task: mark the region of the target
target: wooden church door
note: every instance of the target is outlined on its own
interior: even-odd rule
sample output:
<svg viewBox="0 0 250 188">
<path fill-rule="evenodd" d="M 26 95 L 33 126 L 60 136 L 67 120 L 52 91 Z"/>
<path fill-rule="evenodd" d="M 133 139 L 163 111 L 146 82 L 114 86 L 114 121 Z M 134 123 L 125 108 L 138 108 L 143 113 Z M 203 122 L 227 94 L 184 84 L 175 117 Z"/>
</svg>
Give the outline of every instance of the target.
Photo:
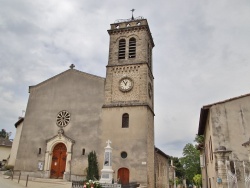
<svg viewBox="0 0 250 188">
<path fill-rule="evenodd" d="M 50 175 L 51 173 L 51 178 L 63 178 L 63 175 L 65 171 L 66 161 L 66 151 L 67 151 L 66 147 L 63 143 L 59 143 L 54 147 L 52 159 L 51 166 L 51 170 Z"/>
<path fill-rule="evenodd" d="M 129 169 L 125 168 L 120 168 L 118 171 L 118 177 L 117 178 L 119 179 L 121 184 L 124 185 L 128 184 L 129 182 Z"/>
</svg>

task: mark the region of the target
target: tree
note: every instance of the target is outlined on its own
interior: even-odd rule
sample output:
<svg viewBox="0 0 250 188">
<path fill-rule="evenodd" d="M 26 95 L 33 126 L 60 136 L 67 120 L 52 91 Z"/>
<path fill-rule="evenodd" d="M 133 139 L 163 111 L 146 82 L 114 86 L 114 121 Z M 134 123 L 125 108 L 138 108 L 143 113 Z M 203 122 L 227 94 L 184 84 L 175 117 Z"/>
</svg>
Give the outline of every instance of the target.
<svg viewBox="0 0 250 188">
<path fill-rule="evenodd" d="M 89 153 L 88 158 L 88 162 L 87 175 L 87 179 L 90 180 L 99 180 L 99 175 L 98 164 L 96 155 L 95 151 L 91 151 L 93 152 Z"/>
<path fill-rule="evenodd" d="M 181 179 L 183 179 L 185 176 L 185 172 L 183 167 L 181 163 L 180 162 L 179 158 L 177 157 L 170 156 L 170 160 L 173 160 L 173 166 L 177 167 L 176 168 L 175 170 L 176 176 L 177 177 Z"/>
<path fill-rule="evenodd" d="M 185 171 L 185 175 L 187 180 L 188 185 L 189 184 L 193 182 L 193 177 L 197 174 L 201 174 L 200 163 L 199 159 L 200 159 L 199 155 L 199 151 L 195 148 L 195 146 L 190 143 L 187 143 L 183 150 L 183 156 L 184 157 L 180 158 L 181 165 L 182 164 Z"/>
<path fill-rule="evenodd" d="M 196 174 L 193 178 L 194 183 L 196 186 L 196 187 L 200 188 L 202 185 L 202 178 L 201 174 Z"/>
<path fill-rule="evenodd" d="M 5 128 L 4 130 L 3 128 L 0 132 L 0 137 L 3 138 L 9 139 L 10 135 L 11 137 L 11 132 L 6 132 Z"/>
<path fill-rule="evenodd" d="M 203 144 L 204 142 L 204 135 L 200 135 L 196 134 L 195 140 L 193 140 L 199 144 Z"/>
</svg>

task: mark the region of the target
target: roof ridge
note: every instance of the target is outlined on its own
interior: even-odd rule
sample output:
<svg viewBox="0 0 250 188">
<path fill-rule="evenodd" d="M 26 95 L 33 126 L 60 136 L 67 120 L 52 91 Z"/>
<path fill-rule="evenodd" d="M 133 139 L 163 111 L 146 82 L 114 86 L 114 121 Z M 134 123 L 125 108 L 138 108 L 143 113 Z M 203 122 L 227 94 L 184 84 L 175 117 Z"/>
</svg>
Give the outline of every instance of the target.
<svg viewBox="0 0 250 188">
<path fill-rule="evenodd" d="M 250 93 L 242 95 L 235 97 L 234 97 L 221 101 L 213 103 L 206 105 L 205 104 L 202 108 L 204 109 L 209 108 L 214 105 L 225 103 L 231 101 L 245 97 L 250 96 Z"/>
<path fill-rule="evenodd" d="M 31 89 L 34 88 L 41 86 L 54 79 L 62 75 L 68 73 L 66 72 L 74 71 L 79 74 L 85 74 L 83 75 L 95 78 L 102 80 L 106 78 L 102 77 L 88 73 L 80 71 L 81 70 L 73 69 L 69 69 L 65 71 L 64 71 L 49 78 L 48 79 L 41 82 L 35 85 L 29 86 L 29 93 Z"/>
</svg>

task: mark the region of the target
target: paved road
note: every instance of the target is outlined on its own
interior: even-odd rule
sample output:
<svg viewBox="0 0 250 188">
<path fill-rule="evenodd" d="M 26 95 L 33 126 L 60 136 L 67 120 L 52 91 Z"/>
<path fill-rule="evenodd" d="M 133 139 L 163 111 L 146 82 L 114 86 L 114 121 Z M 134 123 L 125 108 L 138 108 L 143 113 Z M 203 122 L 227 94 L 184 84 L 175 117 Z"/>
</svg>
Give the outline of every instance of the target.
<svg viewBox="0 0 250 188">
<path fill-rule="evenodd" d="M 9 179 L 4 179 L 4 177 L 2 176 L 0 176 L 0 188 L 22 188 L 26 186 L 23 186 L 19 184 L 18 184 L 15 182 Z"/>
<path fill-rule="evenodd" d="M 27 187 L 34 188 L 71 188 L 71 182 L 67 182 L 55 180 L 56 181 L 51 181 L 51 179 L 48 179 L 46 182 L 46 179 L 41 179 L 39 180 L 33 181 L 29 181 Z M 22 180 L 20 180 L 19 185 L 16 179 L 13 180 L 9 179 L 5 179 L 4 176 L 0 175 L 0 188 L 26 188 L 26 181 Z"/>
</svg>

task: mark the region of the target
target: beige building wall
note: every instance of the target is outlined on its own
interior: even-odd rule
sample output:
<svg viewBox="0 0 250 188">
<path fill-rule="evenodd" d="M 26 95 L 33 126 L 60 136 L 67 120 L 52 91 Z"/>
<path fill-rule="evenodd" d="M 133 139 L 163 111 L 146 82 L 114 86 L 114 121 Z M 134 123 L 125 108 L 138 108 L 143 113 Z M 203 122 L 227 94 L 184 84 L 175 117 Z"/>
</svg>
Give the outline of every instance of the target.
<svg viewBox="0 0 250 188">
<path fill-rule="evenodd" d="M 21 123 L 16 125 L 16 134 L 14 139 L 13 142 L 11 150 L 10 158 L 8 162 L 9 165 L 11 165 L 15 166 L 15 164 L 17 153 L 19 146 L 20 139 L 23 125 L 23 119 Z"/>
<path fill-rule="evenodd" d="M 208 175 L 206 179 L 207 182 L 208 180 L 208 185 L 211 185 L 211 187 L 215 187 L 217 176 L 214 166 L 215 166 L 215 157 L 213 153 L 214 151 L 213 138 L 211 135 L 213 131 L 213 128 L 211 124 L 211 117 L 209 112 L 206 128 L 207 126 L 205 133 L 204 132 L 205 144 L 204 143 L 205 151 L 205 163 L 206 167 L 205 170 L 206 170 Z M 203 178 L 204 180 L 205 180 L 205 178 Z"/>
<path fill-rule="evenodd" d="M 118 169 L 124 167 L 129 169 L 130 175 L 129 181 L 133 182 L 137 181 L 138 183 L 147 184 L 147 168 L 148 164 L 147 137 L 148 137 L 147 130 L 145 127 L 148 124 L 147 119 L 148 108 L 141 106 L 143 107 L 129 107 L 103 108 L 102 115 L 102 125 L 100 128 L 100 138 L 101 148 L 98 150 L 104 150 L 105 145 L 107 140 L 111 140 L 112 144 L 111 145 L 113 149 L 112 156 L 114 175 L 115 180 L 117 179 L 117 175 Z M 129 128 L 122 128 L 122 115 L 125 113 L 129 113 Z M 128 155 L 126 159 L 121 159 L 121 154 L 124 150 Z M 101 155 L 99 159 L 101 165 L 103 163 L 103 156 Z"/>
<path fill-rule="evenodd" d="M 4 146 L 0 145 L 0 161 L 7 161 L 10 155 L 11 149 L 11 147 Z"/>
<path fill-rule="evenodd" d="M 215 149 L 221 146 L 225 146 L 228 150 L 232 150 L 233 156 L 232 154 L 232 159 L 237 160 L 248 160 L 248 154 L 242 144 L 249 140 L 250 136 L 250 126 L 248 126 L 250 122 L 250 112 L 249 114 L 250 106 L 250 96 L 243 97 L 220 104 L 211 107 L 211 121 L 213 130 L 214 144 Z"/>
</svg>

